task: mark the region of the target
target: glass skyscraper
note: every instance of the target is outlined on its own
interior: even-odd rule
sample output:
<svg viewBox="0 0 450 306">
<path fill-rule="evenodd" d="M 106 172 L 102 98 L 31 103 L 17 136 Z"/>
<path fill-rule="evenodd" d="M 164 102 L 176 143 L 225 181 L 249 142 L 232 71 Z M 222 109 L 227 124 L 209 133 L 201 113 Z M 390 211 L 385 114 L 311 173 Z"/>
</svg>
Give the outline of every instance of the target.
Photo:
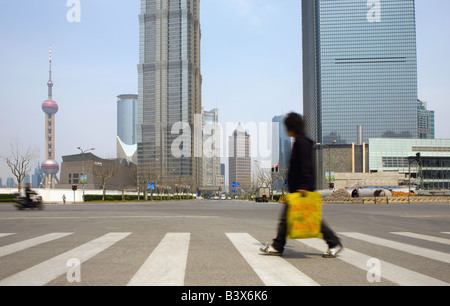
<svg viewBox="0 0 450 306">
<path fill-rule="evenodd" d="M 350 144 L 357 141 L 357 127 L 362 125 L 364 132 L 363 141 L 368 144 L 368 139 L 373 137 L 390 138 L 417 138 L 418 133 L 417 114 L 417 69 L 415 7 L 415 0 L 302 0 L 303 29 L 303 71 L 304 111 L 307 134 L 315 141 L 323 145 L 338 144 Z"/>
<path fill-rule="evenodd" d="M 421 139 L 435 139 L 435 112 L 427 109 L 427 103 L 420 100 L 417 101 L 418 105 L 418 138 Z"/>
<path fill-rule="evenodd" d="M 275 181 L 273 185 L 274 190 L 282 191 L 284 183 L 287 178 L 287 172 L 289 165 L 291 154 L 292 146 L 292 142 L 291 137 L 287 136 L 286 131 L 284 125 L 284 120 L 286 117 L 282 115 L 272 117 L 272 166 L 278 166 L 280 174 L 280 178 Z"/>
<path fill-rule="evenodd" d="M 118 95 L 117 108 L 117 135 L 124 144 L 129 145 L 136 145 L 136 127 L 137 109 L 137 105 L 138 95 L 130 94 Z"/>
<path fill-rule="evenodd" d="M 159 182 L 169 184 L 182 184 L 197 186 L 201 181 L 201 159 L 194 156 L 194 118 L 197 113 L 201 117 L 201 87 L 202 79 L 200 71 L 200 45 L 199 0 L 141 0 L 140 29 L 140 62 L 138 66 L 138 84 L 139 90 L 138 97 L 138 121 L 136 130 L 138 147 L 138 175 L 151 168 L 152 177 L 158 178 Z M 185 131 L 190 141 L 183 142 L 183 148 L 177 148 L 189 153 L 179 157 L 172 154 L 174 141 L 181 135 L 180 130 L 172 131 L 174 124 L 181 122 L 191 128 L 191 136 Z"/>
</svg>

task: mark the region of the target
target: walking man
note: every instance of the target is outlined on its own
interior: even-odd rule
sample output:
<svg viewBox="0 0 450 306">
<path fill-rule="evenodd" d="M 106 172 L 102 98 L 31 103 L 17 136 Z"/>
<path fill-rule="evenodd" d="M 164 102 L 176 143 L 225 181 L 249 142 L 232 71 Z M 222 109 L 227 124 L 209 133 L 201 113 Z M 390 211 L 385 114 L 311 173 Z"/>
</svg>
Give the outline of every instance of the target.
<svg viewBox="0 0 450 306">
<path fill-rule="evenodd" d="M 315 173 L 313 157 L 313 141 L 305 136 L 303 119 L 301 115 L 294 113 L 289 113 L 284 121 L 287 135 L 295 139 L 292 151 L 288 173 L 288 188 L 290 193 L 298 192 L 302 193 L 315 191 Z M 287 228 L 287 223 L 286 218 L 288 205 L 285 202 L 284 205 L 278 227 L 277 237 L 273 240 L 272 244 L 267 244 L 259 250 L 264 254 L 271 255 L 282 256 L 286 244 Z M 342 243 L 331 228 L 322 219 L 321 231 L 329 249 L 323 255 L 324 258 L 335 258 L 343 249 Z"/>
</svg>

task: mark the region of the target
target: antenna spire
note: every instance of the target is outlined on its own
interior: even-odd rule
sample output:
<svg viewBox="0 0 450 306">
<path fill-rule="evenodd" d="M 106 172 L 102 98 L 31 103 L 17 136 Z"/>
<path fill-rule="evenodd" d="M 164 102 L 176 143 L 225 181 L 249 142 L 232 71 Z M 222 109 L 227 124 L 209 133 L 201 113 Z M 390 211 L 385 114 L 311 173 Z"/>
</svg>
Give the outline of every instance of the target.
<svg viewBox="0 0 450 306">
<path fill-rule="evenodd" d="M 49 80 L 47 86 L 48 84 L 48 100 L 52 101 L 52 89 L 53 85 L 52 78 L 52 47 L 50 44 L 49 66 Z"/>
</svg>

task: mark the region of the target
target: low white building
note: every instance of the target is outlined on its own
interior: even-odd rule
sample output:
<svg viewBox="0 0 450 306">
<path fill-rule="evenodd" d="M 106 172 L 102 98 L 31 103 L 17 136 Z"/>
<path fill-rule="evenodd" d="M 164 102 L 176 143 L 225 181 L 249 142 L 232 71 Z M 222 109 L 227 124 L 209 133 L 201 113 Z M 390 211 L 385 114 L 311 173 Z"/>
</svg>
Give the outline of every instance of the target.
<svg viewBox="0 0 450 306">
<path fill-rule="evenodd" d="M 388 172 L 397 172 L 404 175 L 407 179 L 411 178 L 413 184 L 425 190 L 435 190 L 450 189 L 450 139 L 409 139 L 387 138 L 373 138 L 369 140 L 369 169 L 371 173 Z"/>
</svg>

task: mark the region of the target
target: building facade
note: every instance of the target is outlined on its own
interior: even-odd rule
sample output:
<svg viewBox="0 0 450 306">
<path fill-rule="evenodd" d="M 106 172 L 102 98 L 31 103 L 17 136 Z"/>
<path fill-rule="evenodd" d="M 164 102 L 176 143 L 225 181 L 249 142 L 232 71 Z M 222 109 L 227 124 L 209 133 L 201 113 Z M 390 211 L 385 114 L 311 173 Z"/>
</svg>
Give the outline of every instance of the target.
<svg viewBox="0 0 450 306">
<path fill-rule="evenodd" d="M 318 190 L 329 189 L 331 183 L 336 183 L 338 172 L 342 177 L 342 173 L 346 173 L 351 177 L 356 177 L 360 174 L 364 174 L 369 172 L 369 149 L 367 145 L 363 143 L 362 145 L 352 143 L 351 145 L 340 144 L 320 145 L 315 147 L 315 154 L 314 158 L 316 162 L 316 185 Z M 322 164 L 318 162 L 322 160 Z"/>
<path fill-rule="evenodd" d="M 307 135 L 315 141 L 324 145 L 330 145 L 335 139 L 337 144 L 350 144 L 357 141 L 356 126 L 362 126 L 365 132 L 363 142 L 368 143 L 369 138 L 392 137 L 417 138 L 417 70 L 415 4 L 415 0 L 340 0 L 302 0 L 303 29 L 303 75 L 304 113 Z"/>
<path fill-rule="evenodd" d="M 152 169 L 160 179 L 169 181 L 174 178 L 183 178 L 193 189 L 201 184 L 201 178 L 202 170 L 201 157 L 194 154 L 195 144 L 200 143 L 202 139 L 196 139 L 197 135 L 194 131 L 195 115 L 201 116 L 201 90 L 202 78 L 200 68 L 200 40 L 201 36 L 199 16 L 200 6 L 199 0 L 141 0 L 140 27 L 140 46 L 138 72 L 138 96 L 137 143 L 138 174 L 143 169 Z M 185 132 L 188 126 L 192 132 L 183 143 L 184 154 L 180 157 L 173 153 L 173 145 L 180 134 L 178 127 L 181 122 Z"/>
<path fill-rule="evenodd" d="M 58 189 L 70 189 L 73 185 L 77 185 L 80 190 L 83 187 L 81 179 L 84 169 L 84 174 L 88 178 L 83 188 L 93 190 L 102 190 L 102 180 L 107 177 L 106 185 L 106 189 L 111 190 L 131 189 L 136 190 L 137 178 L 136 165 L 124 159 L 104 159 L 90 153 L 79 154 L 64 156 L 62 158 L 60 182 L 57 186 Z"/>
<path fill-rule="evenodd" d="M 229 182 L 229 189 L 231 194 L 238 194 L 251 188 L 251 138 L 249 134 L 240 123 L 239 123 L 236 129 L 229 138 L 229 170 L 228 174 Z M 238 182 L 239 187 L 235 186 Z"/>
<path fill-rule="evenodd" d="M 398 172 L 405 175 L 408 180 L 411 176 L 411 183 L 423 190 L 450 189 L 450 140 L 436 139 L 385 139 L 375 138 L 370 140 L 369 166 L 371 172 Z M 417 162 L 415 158 L 418 153 L 420 154 L 420 162 Z"/>
<path fill-rule="evenodd" d="M 418 100 L 418 138 L 421 139 L 435 139 L 435 115 L 434 111 L 430 110 L 427 109 L 427 103 L 420 100 Z"/>
</svg>

